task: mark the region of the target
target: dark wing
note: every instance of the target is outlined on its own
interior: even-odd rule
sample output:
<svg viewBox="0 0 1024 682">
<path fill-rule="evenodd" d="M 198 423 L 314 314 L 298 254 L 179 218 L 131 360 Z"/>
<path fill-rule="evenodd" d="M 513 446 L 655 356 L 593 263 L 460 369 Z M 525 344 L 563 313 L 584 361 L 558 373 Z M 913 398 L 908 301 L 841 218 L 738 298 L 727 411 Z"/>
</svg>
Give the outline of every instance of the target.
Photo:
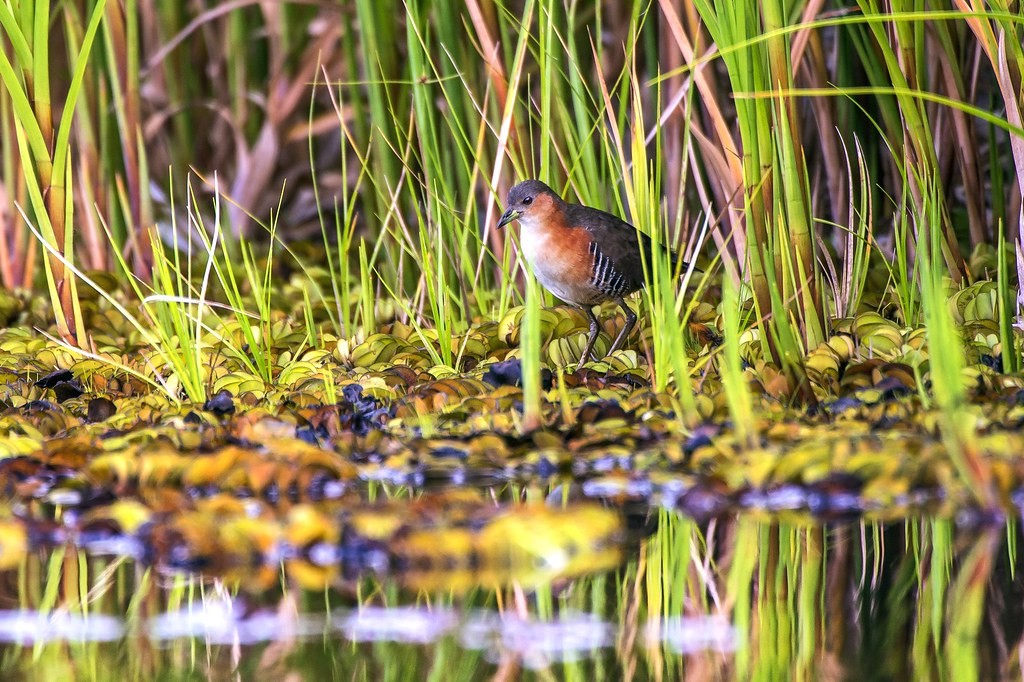
<svg viewBox="0 0 1024 682">
<path fill-rule="evenodd" d="M 648 236 L 614 215 L 595 209 L 578 205 L 569 205 L 570 225 L 584 227 L 592 236 L 591 249 L 595 256 L 594 273 L 594 285 L 613 298 L 623 296 L 641 289 L 644 285 L 644 262 L 641 257 L 641 249 L 649 269 L 654 245 Z M 674 268 L 678 263 L 678 256 L 674 251 L 668 251 Z"/>
</svg>

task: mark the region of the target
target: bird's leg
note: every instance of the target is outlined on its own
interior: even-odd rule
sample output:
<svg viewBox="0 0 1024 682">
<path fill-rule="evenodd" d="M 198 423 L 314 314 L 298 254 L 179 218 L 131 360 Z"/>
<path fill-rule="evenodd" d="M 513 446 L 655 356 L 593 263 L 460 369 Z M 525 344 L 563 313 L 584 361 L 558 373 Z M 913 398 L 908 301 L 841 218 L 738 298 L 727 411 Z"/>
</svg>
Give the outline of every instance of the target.
<svg viewBox="0 0 1024 682">
<path fill-rule="evenodd" d="M 589 333 L 587 343 L 579 361 L 577 368 L 578 372 L 592 355 L 592 350 L 598 336 L 600 327 L 597 317 L 594 315 L 592 307 L 586 306 L 583 309 L 587 315 L 590 321 Z"/>
<path fill-rule="evenodd" d="M 626 316 L 625 325 L 617 336 L 608 352 L 608 356 L 615 352 L 626 339 L 631 331 L 637 320 L 637 316 L 627 304 L 624 299 L 620 297 L 615 300 L 624 311 Z"/>
</svg>

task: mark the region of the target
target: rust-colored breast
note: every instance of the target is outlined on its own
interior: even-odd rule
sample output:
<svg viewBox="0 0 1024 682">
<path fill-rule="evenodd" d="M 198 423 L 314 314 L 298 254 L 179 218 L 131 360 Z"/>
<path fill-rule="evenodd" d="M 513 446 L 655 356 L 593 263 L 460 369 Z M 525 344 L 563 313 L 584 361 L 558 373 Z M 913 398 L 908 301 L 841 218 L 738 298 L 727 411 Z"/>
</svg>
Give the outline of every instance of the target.
<svg viewBox="0 0 1024 682">
<path fill-rule="evenodd" d="M 593 283 L 595 260 L 589 233 L 583 228 L 570 228 L 559 225 L 548 225 L 541 229 L 533 253 L 532 266 L 539 281 L 557 297 L 567 302 L 579 305 L 591 305 L 607 298 Z"/>
<path fill-rule="evenodd" d="M 566 278 L 574 278 L 583 281 L 589 280 L 593 264 L 593 257 L 590 251 L 590 238 L 585 229 L 558 227 L 550 230 L 546 240 L 547 248 L 538 253 L 538 260 L 543 260 L 546 269 L 559 269 L 563 271 Z"/>
</svg>

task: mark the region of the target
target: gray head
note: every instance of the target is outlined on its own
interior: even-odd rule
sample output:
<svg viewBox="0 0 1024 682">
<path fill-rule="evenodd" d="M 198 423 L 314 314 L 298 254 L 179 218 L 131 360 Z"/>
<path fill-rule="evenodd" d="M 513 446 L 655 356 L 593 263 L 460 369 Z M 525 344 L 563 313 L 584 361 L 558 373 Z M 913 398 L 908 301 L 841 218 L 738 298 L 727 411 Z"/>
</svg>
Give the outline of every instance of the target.
<svg viewBox="0 0 1024 682">
<path fill-rule="evenodd" d="M 506 210 L 499 220 L 497 227 L 500 228 L 516 220 L 522 220 L 531 221 L 562 205 L 562 200 L 549 186 L 538 180 L 531 179 L 518 183 L 508 193 Z"/>
</svg>

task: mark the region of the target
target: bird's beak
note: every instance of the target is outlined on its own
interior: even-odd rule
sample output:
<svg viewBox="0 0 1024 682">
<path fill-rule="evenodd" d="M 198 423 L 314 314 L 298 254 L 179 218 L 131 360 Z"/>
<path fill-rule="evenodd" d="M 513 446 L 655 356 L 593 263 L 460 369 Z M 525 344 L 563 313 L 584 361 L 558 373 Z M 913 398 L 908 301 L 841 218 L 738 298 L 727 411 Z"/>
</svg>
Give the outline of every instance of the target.
<svg viewBox="0 0 1024 682">
<path fill-rule="evenodd" d="M 508 208 L 501 217 L 497 225 L 499 229 L 519 218 L 521 214 L 512 208 Z"/>
</svg>

